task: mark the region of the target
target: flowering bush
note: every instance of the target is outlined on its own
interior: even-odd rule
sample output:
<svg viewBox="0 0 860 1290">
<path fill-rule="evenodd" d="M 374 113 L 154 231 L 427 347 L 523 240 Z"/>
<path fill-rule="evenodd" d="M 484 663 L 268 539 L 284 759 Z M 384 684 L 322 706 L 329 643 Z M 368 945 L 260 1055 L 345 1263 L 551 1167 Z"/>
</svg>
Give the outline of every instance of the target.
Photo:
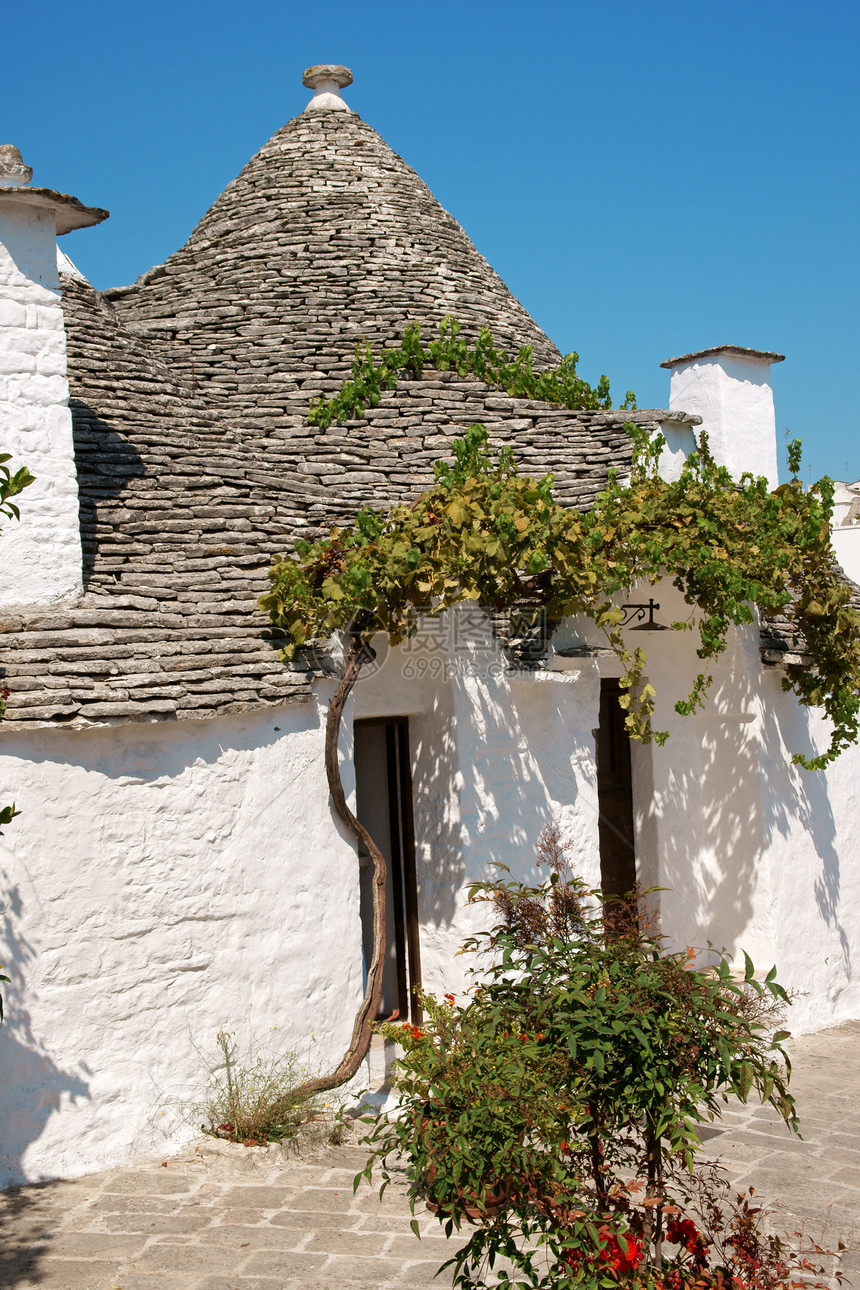
<svg viewBox="0 0 860 1290">
<path fill-rule="evenodd" d="M 546 882 L 532 887 L 502 879 L 473 886 L 471 899 L 491 901 L 499 919 L 491 931 L 473 938 L 464 948 L 481 954 L 476 985 L 463 1003 L 426 996 L 424 1027 L 386 1025 L 383 1031 L 404 1047 L 394 1072 L 402 1111 L 374 1126 L 366 1177 L 379 1164 L 384 1188 L 393 1155 L 406 1156 L 413 1202 L 423 1196 L 450 1234 L 468 1220 L 475 1230 L 452 1260 L 455 1285 L 470 1290 L 486 1285 L 486 1271 L 504 1259 L 518 1286 L 540 1289 L 631 1284 L 661 1290 L 734 1286 L 769 1290 L 822 1270 L 762 1231 L 763 1212 L 745 1196 L 735 1197 L 717 1169 L 696 1164 L 699 1125 L 718 1116 L 725 1099 L 755 1097 L 775 1107 L 791 1130 L 798 1131 L 782 1029 L 772 1032 L 776 1012 L 789 1001 L 773 970 L 760 983 L 747 957 L 743 979 L 736 980 L 726 959 L 708 971 L 697 970 L 693 953 L 666 954 L 658 936 L 643 929 L 643 911 L 636 900 L 610 903 L 571 877 L 557 833 L 549 829 L 540 840 L 539 859 L 549 870 Z"/>
</svg>

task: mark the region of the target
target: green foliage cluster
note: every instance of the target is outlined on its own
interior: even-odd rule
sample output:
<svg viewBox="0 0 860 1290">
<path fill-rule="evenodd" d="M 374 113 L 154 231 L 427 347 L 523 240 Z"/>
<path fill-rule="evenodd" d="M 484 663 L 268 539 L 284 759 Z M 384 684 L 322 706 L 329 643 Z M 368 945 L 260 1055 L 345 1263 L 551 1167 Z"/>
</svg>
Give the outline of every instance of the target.
<svg viewBox="0 0 860 1290">
<path fill-rule="evenodd" d="M 423 347 L 419 326 L 413 323 L 406 328 L 399 348 L 383 349 L 380 362 L 376 363 L 369 343 L 358 344 L 352 366 L 352 379 L 344 382 L 338 394 L 329 400 L 321 397 L 311 401 L 308 420 L 324 429 L 332 423 L 363 417 L 367 406 L 376 407 L 384 390 L 395 390 L 400 372 L 419 378 L 426 366 L 440 371 L 456 371 L 460 377 L 474 376 L 491 387 L 504 389 L 510 396 L 538 400 L 572 409 L 597 410 L 612 407 L 608 377 L 603 375 L 594 389 L 576 373 L 579 356 L 574 352 L 566 355 L 556 369 L 534 372 L 532 347 L 523 346 L 513 358 L 505 350 L 494 347 L 491 331 L 483 327 L 473 345 L 462 336 L 459 323 L 450 316 L 441 322 L 439 339 Z M 635 394 L 628 390 L 623 408 L 635 408 Z"/>
<path fill-rule="evenodd" d="M 7 806 L 0 808 L 0 824 L 6 825 L 10 823 L 14 817 L 20 814 L 20 812 L 16 810 L 14 804 L 11 806 Z M 0 830 L 0 836 L 2 836 L 2 830 Z"/>
<path fill-rule="evenodd" d="M 850 592 L 836 574 L 828 538 L 833 486 L 827 479 L 806 492 L 798 478 L 799 446 L 792 447 L 793 479 L 771 492 L 766 480 L 746 474 L 738 483 L 711 459 L 705 436 L 674 482 L 662 480 L 658 468 L 663 439 L 628 424 L 633 441 L 631 474 L 627 481 L 611 470 L 607 487 L 587 514 L 566 508 L 555 501 L 551 474 L 537 481 L 519 474 L 509 448 L 492 459 L 485 427 L 476 424 L 453 445 L 454 463 L 437 462 L 434 484 L 412 504 L 360 511 L 353 525 L 313 544 L 296 543 L 296 556 L 279 558 L 270 573 L 272 587 L 259 603 L 287 638 L 281 657 L 289 659 L 306 644 L 344 630 L 363 642 L 382 631 L 396 644 L 415 632 L 421 612 L 437 615 L 458 602 L 473 600 L 496 611 L 530 606 L 554 620 L 584 614 L 596 624 L 623 663 L 622 696 L 628 730 L 635 739 L 665 741 L 668 732 L 652 729 L 655 689 L 645 681 L 646 651 L 626 645 L 617 600 L 639 582 L 671 579 L 692 609 L 687 619 L 672 623 L 673 629 L 698 631 L 698 655 L 706 666 L 675 707 L 682 716 L 701 708 L 712 679 L 708 666 L 725 650 L 730 627 L 754 622 L 756 609 L 767 615 L 783 614 L 805 640 L 812 664 L 789 666 L 782 683 L 805 704 L 822 706 L 834 727 L 828 751 L 810 759 L 796 753 L 795 761 L 811 770 L 821 768 L 857 737 L 860 714 L 860 616 L 850 606 Z"/>
<path fill-rule="evenodd" d="M 9 500 L 22 492 L 25 487 L 34 482 L 34 478 L 26 467 L 20 467 L 13 476 L 6 464 L 11 458 L 11 454 L 5 453 L 0 453 L 0 513 L 10 518 L 19 519 L 19 512 L 17 506 Z"/>
<path fill-rule="evenodd" d="M 637 900 L 610 904 L 572 878 L 556 831 L 544 833 L 538 852 L 550 869 L 547 881 L 534 887 L 501 878 L 472 887 L 471 898 L 493 901 L 499 921 L 463 948 L 480 953 L 479 985 L 461 1003 L 424 996 L 427 1020 L 422 1027 L 382 1026 L 404 1049 L 394 1068 L 399 1114 L 376 1124 L 368 1139 L 372 1152 L 363 1176 L 379 1165 L 384 1189 L 394 1159 L 406 1157 L 413 1201 L 424 1195 L 449 1234 L 468 1220 L 476 1228 L 454 1258 L 455 1284 L 467 1290 L 483 1285 L 486 1266 L 502 1256 L 514 1263 L 516 1285 L 530 1287 L 612 1286 L 625 1279 L 666 1290 L 731 1284 L 735 1270 L 720 1262 L 728 1249 L 732 1219 L 705 1211 L 719 1184 L 696 1169 L 700 1126 L 716 1118 L 728 1098 L 769 1102 L 796 1132 L 795 1106 L 788 1089 L 790 1068 L 782 1047 L 787 1031 L 771 1032 L 775 1013 L 789 1001 L 773 970 L 759 983 L 749 958 L 739 981 L 724 958 L 710 971 L 697 970 L 691 953 L 666 954 L 658 937 L 641 930 Z"/>
</svg>

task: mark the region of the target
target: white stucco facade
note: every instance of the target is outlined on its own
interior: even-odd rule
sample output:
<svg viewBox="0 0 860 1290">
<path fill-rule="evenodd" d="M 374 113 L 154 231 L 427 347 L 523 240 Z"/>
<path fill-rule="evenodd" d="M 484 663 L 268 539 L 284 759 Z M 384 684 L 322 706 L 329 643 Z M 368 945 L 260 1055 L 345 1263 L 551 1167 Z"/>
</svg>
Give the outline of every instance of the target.
<svg viewBox="0 0 860 1290">
<path fill-rule="evenodd" d="M 207 723 L 119 725 L 91 731 L 1 732 L 0 779 L 21 812 L 0 844 L 5 911 L 1 959 L 13 966 L 6 1024 L 1 1028 L 3 1181 L 72 1175 L 158 1154 L 182 1139 L 182 1129 L 165 1142 L 156 1116 L 161 1099 L 199 1096 L 204 1075 L 195 1046 L 209 1047 L 218 1028 L 261 1035 L 274 1025 L 289 1046 L 311 1053 L 320 1068 L 337 1061 L 347 1041 L 362 987 L 357 856 L 331 812 L 323 767 L 323 729 L 329 684 L 321 687 L 317 702 Z M 382 672 L 358 686 L 343 729 L 342 759 L 345 787 L 352 790 L 351 723 L 353 714 L 409 716 L 416 825 L 423 982 L 435 991 L 464 988 L 468 964 L 454 952 L 486 913 L 466 907 L 464 885 L 500 860 L 518 874 L 534 876 L 534 846 L 544 824 L 561 824 L 579 868 L 595 881 L 597 822 L 591 728 L 596 710 L 597 669 L 587 660 L 580 686 L 573 674 L 509 679 L 499 657 L 453 661 L 452 676 L 420 682 L 403 677 L 405 655 L 393 650 Z"/>
<path fill-rule="evenodd" d="M 331 811 L 322 764 L 328 682 L 320 686 L 316 702 L 205 723 L 112 726 L 90 731 L 0 731 L 0 779 L 21 812 L 0 843 L 5 911 L 1 958 L 13 967 L 0 1048 L 5 1075 L 0 1100 L 5 1125 L 3 1180 L 73 1175 L 162 1153 L 183 1138 L 181 1128 L 165 1141 L 157 1112 L 162 1099 L 198 1096 L 204 1076 L 196 1047 L 209 1047 L 218 1028 L 260 1035 L 275 1025 L 286 1044 L 311 1055 L 320 1068 L 337 1061 L 345 1047 L 363 984 L 357 855 Z M 502 861 L 517 875 L 535 877 L 535 844 L 545 824 L 560 824 L 578 871 L 597 882 L 597 808 L 593 750 L 599 676 L 593 659 L 567 673 L 509 676 L 498 651 L 449 652 L 418 655 L 440 666 L 416 680 L 416 656 L 393 649 L 380 673 L 359 683 L 346 715 L 341 750 L 345 788 L 354 788 L 351 729 L 353 716 L 408 716 L 413 780 L 423 984 L 435 992 L 465 988 L 469 963 L 455 952 L 487 912 L 466 904 L 465 885 Z"/>
<path fill-rule="evenodd" d="M 860 978 L 853 949 L 860 937 L 860 874 L 854 861 L 860 840 L 857 789 L 858 749 L 850 748 L 825 771 L 810 772 L 791 764 L 795 752 L 809 756 L 825 750 L 830 740 L 825 718 L 782 690 L 782 670 L 762 668 L 756 626 L 733 631 L 729 648 L 716 664 L 712 691 L 703 711 L 689 717 L 677 718 L 672 706 L 700 669 L 691 634 L 666 632 L 648 638 L 648 678 L 658 691 L 655 726 L 672 730 L 666 745 L 632 746 L 637 833 L 637 868 L 644 883 L 658 885 L 662 929 L 672 948 L 727 949 L 741 966 L 745 949 L 760 971 L 777 964 L 780 979 L 795 997 L 787 1025 L 795 1033 L 807 1033 L 860 1015 Z M 672 607 L 673 589 L 660 586 L 661 621 L 668 621 L 680 604 Z"/>
<path fill-rule="evenodd" d="M 847 525 L 834 527 L 832 531 L 832 540 L 835 553 L 844 571 L 854 582 L 860 584 L 860 524 L 853 523 Z"/>
<path fill-rule="evenodd" d="M 287 1045 L 304 1052 L 313 1033 L 312 1060 L 322 1066 L 342 1055 L 362 990 L 361 952 L 350 957 L 344 946 L 359 945 L 358 874 L 354 849 L 331 817 L 324 775 L 322 713 L 317 705 L 300 705 L 205 723 L 122 725 L 81 733 L 48 730 L 4 735 L 0 747 L 0 781 L 21 812 L 0 841 L 4 910 L 1 960 L 11 967 L 6 1021 L 0 1031 L 3 1179 L 67 1176 L 150 1156 L 171 1146 L 149 1122 L 161 1097 L 200 1096 L 205 1079 L 194 1044 L 210 1049 L 217 1028 L 264 1035 L 274 1025 Z"/>
<path fill-rule="evenodd" d="M 11 471 L 25 464 L 36 480 L 28 487 L 20 521 L 5 523 L 2 537 L 4 573 L 0 595 L 1 605 L 43 604 L 82 591 L 82 557 L 78 513 L 78 493 L 66 366 L 66 346 L 57 267 L 56 221 L 51 209 L 26 204 L 27 192 L 19 203 L 8 194 L 0 205 L 0 422 L 2 426 L 1 451 L 12 453 Z"/>
<path fill-rule="evenodd" d="M 7 830 L 0 853 L 6 899 L 3 960 L 13 965 L 7 1022 L 0 1032 L 5 1180 L 72 1175 L 161 1153 L 182 1139 L 159 1134 L 159 1099 L 198 1095 L 203 1074 L 196 1046 L 210 1046 L 217 1028 L 260 1034 L 277 1025 L 279 1037 L 324 1068 L 343 1053 L 363 984 L 357 855 L 331 812 L 323 769 L 323 731 L 329 682 L 313 702 L 209 722 L 0 734 L 0 778 L 23 813 Z M 847 861 L 857 849 L 856 756 L 850 752 L 826 774 L 792 768 L 789 754 L 820 746 L 826 732 L 761 668 L 754 629 L 737 633 L 717 670 L 712 702 L 697 717 L 671 718 L 671 704 L 699 667 L 690 634 L 666 632 L 645 637 L 658 698 L 657 723 L 672 721 L 668 744 L 633 748 L 638 873 L 644 886 L 656 886 L 663 931 L 672 947 L 747 949 L 760 970 L 778 964 L 781 980 L 798 995 L 789 1024 L 796 1033 L 820 1028 L 860 1013 L 860 985 L 850 951 L 860 938 L 860 877 Z M 359 717 L 408 717 L 413 784 L 423 985 L 436 992 L 464 989 L 470 962 L 455 951 L 487 916 L 487 907 L 466 905 L 465 887 L 501 861 L 518 877 L 536 878 L 535 845 L 545 824 L 559 825 L 575 869 L 592 885 L 600 883 L 595 739 L 601 674 L 618 674 L 614 657 L 551 657 L 549 672 L 511 674 L 497 649 L 455 649 L 391 650 L 380 671 L 359 683 L 346 713 L 341 750 L 345 787 L 353 792 L 351 721 Z M 589 641 L 587 624 L 563 626 L 558 641 Z M 672 615 L 672 589 L 660 587 L 661 619 Z"/>
<path fill-rule="evenodd" d="M 441 644 L 431 650 L 393 649 L 378 673 L 355 688 L 354 717 L 408 716 L 412 768 L 423 985 L 433 992 L 465 989 L 471 960 L 456 954 L 463 942 L 486 917 L 485 907 L 466 904 L 466 888 L 472 880 L 492 875 L 496 863 L 506 864 L 516 876 L 536 880 L 535 849 L 545 826 L 559 826 L 576 870 L 590 883 L 599 884 L 598 815 L 593 733 L 599 706 L 599 671 L 594 659 L 581 660 L 571 671 L 511 673 L 497 647 L 469 646 L 466 625 L 475 613 L 465 609 L 440 621 Z"/>
</svg>

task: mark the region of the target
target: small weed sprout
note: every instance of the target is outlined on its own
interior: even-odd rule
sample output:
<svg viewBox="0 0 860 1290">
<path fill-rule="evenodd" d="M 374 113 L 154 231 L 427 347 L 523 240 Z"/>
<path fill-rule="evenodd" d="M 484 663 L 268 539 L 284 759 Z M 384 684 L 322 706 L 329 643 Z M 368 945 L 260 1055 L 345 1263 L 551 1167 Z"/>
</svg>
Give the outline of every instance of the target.
<svg viewBox="0 0 860 1290">
<path fill-rule="evenodd" d="M 305 1074 L 309 1060 L 289 1050 L 276 1050 L 252 1036 L 246 1053 L 239 1054 L 235 1033 L 220 1029 L 215 1036 L 216 1053 L 211 1057 L 197 1047 L 208 1076 L 203 1097 L 184 1106 L 184 1119 L 206 1134 L 248 1146 L 282 1143 L 311 1145 L 341 1140 L 340 1100 L 332 1093 L 296 1098 L 294 1091 L 308 1078 Z"/>
</svg>

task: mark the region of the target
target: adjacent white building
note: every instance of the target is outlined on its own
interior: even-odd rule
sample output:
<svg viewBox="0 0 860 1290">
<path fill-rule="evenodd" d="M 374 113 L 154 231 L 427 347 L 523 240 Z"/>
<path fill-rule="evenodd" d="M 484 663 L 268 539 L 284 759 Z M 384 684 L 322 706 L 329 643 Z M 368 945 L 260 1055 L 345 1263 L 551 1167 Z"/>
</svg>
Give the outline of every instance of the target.
<svg viewBox="0 0 860 1290">
<path fill-rule="evenodd" d="M 834 550 L 843 569 L 855 583 L 860 583 L 860 481 L 850 484 L 837 481 L 835 487 L 833 514 L 832 538 Z"/>
</svg>

